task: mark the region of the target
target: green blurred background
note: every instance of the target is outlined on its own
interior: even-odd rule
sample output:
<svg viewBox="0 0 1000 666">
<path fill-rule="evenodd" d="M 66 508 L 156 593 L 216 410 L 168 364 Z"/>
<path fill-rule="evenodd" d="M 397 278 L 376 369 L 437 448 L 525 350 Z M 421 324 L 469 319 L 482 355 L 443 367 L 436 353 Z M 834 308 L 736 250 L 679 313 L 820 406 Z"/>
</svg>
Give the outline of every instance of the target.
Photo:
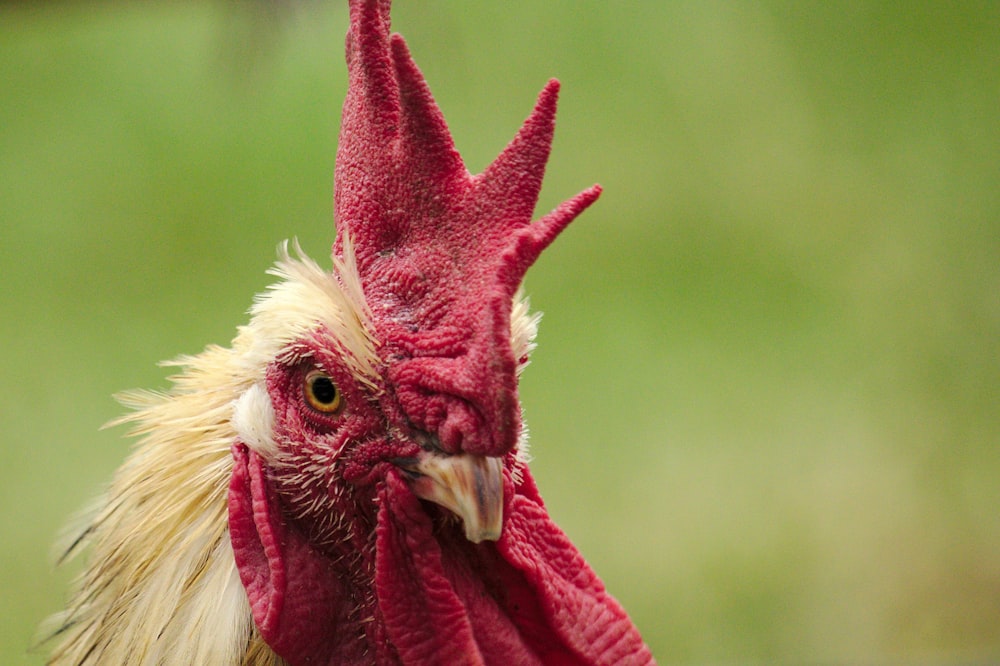
<svg viewBox="0 0 1000 666">
<path fill-rule="evenodd" d="M 538 351 L 522 385 L 538 480 L 552 513 L 633 616 L 661 663 L 971 663 L 1000 658 L 1000 2 L 808 3 L 399 0 L 393 15 L 433 88 L 471 170 L 480 171 L 510 139 L 548 76 L 563 80 L 560 123 L 539 212 L 598 180 L 606 193 L 539 261 L 526 280 L 535 307 L 545 312 Z M 156 361 L 231 340 L 282 239 L 297 235 L 308 253 L 323 260 L 332 238 L 331 180 L 345 76 L 342 53 L 347 3 L 245 5 L 180 3 L 0 5 L 0 345 L 4 361 L 0 393 L 0 664 L 41 663 L 43 652 L 28 652 L 36 623 L 61 606 L 73 567 L 53 573 L 48 546 L 67 517 L 100 489 L 129 449 L 121 430 L 97 430 L 121 410 L 109 396 L 120 389 L 167 385 Z"/>
</svg>

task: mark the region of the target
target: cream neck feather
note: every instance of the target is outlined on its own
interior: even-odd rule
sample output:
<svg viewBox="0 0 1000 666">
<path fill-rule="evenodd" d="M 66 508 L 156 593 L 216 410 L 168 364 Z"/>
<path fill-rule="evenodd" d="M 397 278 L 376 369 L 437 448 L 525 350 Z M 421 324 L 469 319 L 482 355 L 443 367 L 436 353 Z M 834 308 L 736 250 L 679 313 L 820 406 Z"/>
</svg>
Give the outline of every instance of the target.
<svg viewBox="0 0 1000 666">
<path fill-rule="evenodd" d="M 181 367 L 169 392 L 133 391 L 118 398 L 134 411 L 114 423 L 133 423 L 131 434 L 140 438 L 135 450 L 116 474 L 106 494 L 84 518 L 65 551 L 65 559 L 90 546 L 90 559 L 67 609 L 51 620 L 61 642 L 51 657 L 51 664 L 278 664 L 282 662 L 256 636 L 247 599 L 236 568 L 228 534 L 227 495 L 232 463 L 230 449 L 237 436 L 233 423 L 234 404 L 247 390 L 261 382 L 268 364 L 317 327 L 326 326 L 349 355 L 360 377 L 374 374 L 375 350 L 367 332 L 367 317 L 351 253 L 330 272 L 323 270 L 296 249 L 300 258 L 292 259 L 284 245 L 273 273 L 282 279 L 254 302 L 250 324 L 241 328 L 230 349 L 210 345 L 203 353 L 164 364 Z"/>
</svg>

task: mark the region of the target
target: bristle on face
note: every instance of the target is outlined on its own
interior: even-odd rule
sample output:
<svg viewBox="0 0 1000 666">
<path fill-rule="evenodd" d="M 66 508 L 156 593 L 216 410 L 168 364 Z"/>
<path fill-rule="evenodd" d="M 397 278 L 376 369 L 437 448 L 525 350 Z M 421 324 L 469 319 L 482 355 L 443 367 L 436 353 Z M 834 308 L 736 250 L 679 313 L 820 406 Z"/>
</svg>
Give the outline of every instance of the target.
<svg viewBox="0 0 1000 666">
<path fill-rule="evenodd" d="M 338 231 L 333 254 L 341 255 L 346 238 L 353 242 L 359 274 L 390 381 L 395 385 L 400 406 L 417 429 L 436 434 L 444 448 L 500 456 L 515 447 L 521 423 L 516 396 L 516 363 L 510 342 L 512 300 L 527 270 L 547 245 L 601 193 L 598 185 L 586 190 L 532 224 L 532 219 L 551 146 L 559 84 L 552 79 L 541 92 L 534 109 L 512 141 L 482 174 L 470 175 L 455 147 L 445 120 L 401 36 L 390 33 L 388 0 L 352 0 L 347 49 L 349 88 L 344 107 L 336 167 L 335 208 Z"/>
</svg>

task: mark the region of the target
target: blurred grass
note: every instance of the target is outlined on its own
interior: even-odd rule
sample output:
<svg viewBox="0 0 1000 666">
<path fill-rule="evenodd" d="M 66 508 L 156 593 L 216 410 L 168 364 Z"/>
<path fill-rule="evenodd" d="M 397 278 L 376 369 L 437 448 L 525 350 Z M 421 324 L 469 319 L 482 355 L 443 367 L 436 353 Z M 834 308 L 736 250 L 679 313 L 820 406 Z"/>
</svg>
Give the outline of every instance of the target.
<svg viewBox="0 0 1000 666">
<path fill-rule="evenodd" d="M 564 83 L 557 137 L 540 211 L 598 180 L 607 192 L 544 256 L 527 278 L 534 306 L 546 312 L 537 353 L 522 386 L 539 483 L 554 515 L 633 616 L 662 663 L 965 663 L 1000 659 L 1000 7 L 993 3 L 667 3 L 398 1 L 393 14 L 435 91 L 471 170 L 481 170 L 513 134 L 549 75 Z M 0 663 L 41 663 L 41 653 L 27 653 L 36 623 L 61 606 L 69 573 L 52 573 L 45 554 L 60 524 L 102 486 L 126 454 L 128 442 L 97 427 L 120 411 L 109 395 L 126 387 L 165 385 L 155 361 L 230 340 L 282 239 L 297 235 L 309 253 L 322 259 L 332 239 L 330 181 L 345 77 L 342 55 L 345 8 L 306 3 L 274 15 L 223 4 L 0 5 L 0 250 L 3 268 L 0 484 Z"/>
</svg>

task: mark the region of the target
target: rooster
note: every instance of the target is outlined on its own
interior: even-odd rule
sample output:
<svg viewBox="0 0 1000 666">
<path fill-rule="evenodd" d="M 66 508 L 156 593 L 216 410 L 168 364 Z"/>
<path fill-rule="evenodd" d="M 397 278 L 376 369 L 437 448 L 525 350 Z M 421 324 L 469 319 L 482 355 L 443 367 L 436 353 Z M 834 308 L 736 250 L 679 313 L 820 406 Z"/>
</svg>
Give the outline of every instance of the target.
<svg viewBox="0 0 1000 666">
<path fill-rule="evenodd" d="M 91 548 L 91 558 L 66 609 L 57 617 L 52 664 L 645 664 L 653 661 L 635 626 L 549 516 L 527 466 L 527 436 L 516 387 L 531 350 L 537 323 L 519 289 L 524 273 L 549 243 L 601 193 L 595 185 L 531 223 L 553 134 L 558 82 L 550 81 L 515 138 L 482 174 L 470 175 L 427 86 L 400 36 L 389 32 L 389 0 L 351 0 L 346 50 L 349 78 L 335 169 L 336 234 L 329 271 L 284 244 L 272 273 L 280 280 L 256 300 L 230 348 L 214 347 L 170 363 L 180 368 L 168 393 L 133 392 L 123 396 L 138 444 L 65 554 Z"/>
</svg>

